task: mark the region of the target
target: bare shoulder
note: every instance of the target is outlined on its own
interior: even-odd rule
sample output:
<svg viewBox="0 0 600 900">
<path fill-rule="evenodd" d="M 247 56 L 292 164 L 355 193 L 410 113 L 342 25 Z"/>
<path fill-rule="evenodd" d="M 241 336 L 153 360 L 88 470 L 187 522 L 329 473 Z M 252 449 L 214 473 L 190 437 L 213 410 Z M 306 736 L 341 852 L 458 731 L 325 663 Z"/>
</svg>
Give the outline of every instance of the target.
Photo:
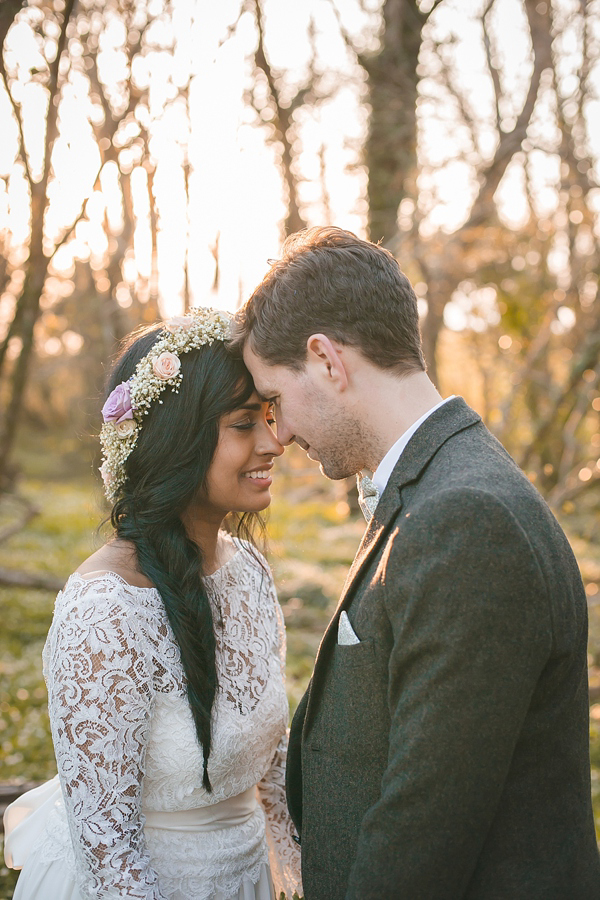
<svg viewBox="0 0 600 900">
<path fill-rule="evenodd" d="M 150 588 L 154 586 L 150 580 L 139 571 L 135 549 L 131 542 L 116 539 L 108 542 L 84 561 L 76 570 L 78 574 L 85 578 L 110 572 L 115 573 L 127 583 L 136 587 Z"/>
</svg>

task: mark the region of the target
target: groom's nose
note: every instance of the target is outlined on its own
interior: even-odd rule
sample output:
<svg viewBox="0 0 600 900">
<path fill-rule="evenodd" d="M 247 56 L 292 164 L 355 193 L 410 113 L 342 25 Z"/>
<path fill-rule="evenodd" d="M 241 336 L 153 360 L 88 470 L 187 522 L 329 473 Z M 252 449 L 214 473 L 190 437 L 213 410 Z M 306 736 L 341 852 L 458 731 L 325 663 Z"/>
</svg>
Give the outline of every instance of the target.
<svg viewBox="0 0 600 900">
<path fill-rule="evenodd" d="M 276 417 L 277 433 L 277 439 L 282 445 L 286 446 L 294 442 L 295 438 L 295 434 L 287 425 L 280 415 Z"/>
</svg>

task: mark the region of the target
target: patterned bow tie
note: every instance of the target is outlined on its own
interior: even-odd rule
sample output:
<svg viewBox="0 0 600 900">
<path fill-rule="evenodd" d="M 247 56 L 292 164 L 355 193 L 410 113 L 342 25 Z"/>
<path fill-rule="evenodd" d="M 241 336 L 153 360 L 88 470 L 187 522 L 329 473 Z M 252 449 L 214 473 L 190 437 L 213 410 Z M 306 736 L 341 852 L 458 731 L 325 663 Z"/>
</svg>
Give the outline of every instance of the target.
<svg viewBox="0 0 600 900">
<path fill-rule="evenodd" d="M 358 494 L 358 502 L 367 523 L 370 523 L 378 503 L 380 496 L 379 490 L 370 477 L 358 474 L 357 476 Z"/>
</svg>

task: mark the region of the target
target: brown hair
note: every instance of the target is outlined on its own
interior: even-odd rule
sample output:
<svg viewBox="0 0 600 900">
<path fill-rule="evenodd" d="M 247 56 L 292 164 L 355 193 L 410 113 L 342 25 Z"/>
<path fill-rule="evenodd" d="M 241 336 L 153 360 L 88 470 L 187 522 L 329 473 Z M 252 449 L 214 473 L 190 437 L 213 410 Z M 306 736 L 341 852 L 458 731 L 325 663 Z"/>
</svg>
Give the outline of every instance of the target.
<svg viewBox="0 0 600 900">
<path fill-rule="evenodd" d="M 390 252 L 377 245 L 359 238 L 352 233 L 333 226 L 309 228 L 290 236 L 283 245 L 282 258 L 274 262 L 270 270 L 236 317 L 231 348 L 241 353 L 247 340 L 251 340 L 252 349 L 268 364 L 301 370 L 306 360 L 308 339 L 312 333 L 323 333 L 342 344 L 357 348 L 373 364 L 401 375 L 426 369 L 421 346 L 416 296 L 409 281 Z"/>
</svg>

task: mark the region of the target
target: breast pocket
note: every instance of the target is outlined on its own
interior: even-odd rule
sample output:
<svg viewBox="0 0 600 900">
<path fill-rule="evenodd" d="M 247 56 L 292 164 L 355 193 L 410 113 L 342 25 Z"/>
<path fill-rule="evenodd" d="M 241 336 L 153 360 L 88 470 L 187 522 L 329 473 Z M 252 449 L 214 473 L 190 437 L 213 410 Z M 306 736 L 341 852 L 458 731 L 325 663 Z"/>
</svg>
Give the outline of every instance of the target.
<svg viewBox="0 0 600 900">
<path fill-rule="evenodd" d="M 375 642 L 370 638 L 364 638 L 360 643 L 352 645 L 336 645 L 323 683 L 315 716 L 310 741 L 311 748 L 322 752 L 332 757 L 345 757 L 358 758 L 372 753 L 374 738 L 387 729 L 387 680 L 382 660 L 378 660 Z"/>
<path fill-rule="evenodd" d="M 366 666 L 372 664 L 375 659 L 375 651 L 374 644 L 372 639 L 365 639 L 356 644 L 341 645 L 337 643 L 334 656 L 334 665 L 338 665 L 342 668 L 350 668 Z"/>
</svg>

